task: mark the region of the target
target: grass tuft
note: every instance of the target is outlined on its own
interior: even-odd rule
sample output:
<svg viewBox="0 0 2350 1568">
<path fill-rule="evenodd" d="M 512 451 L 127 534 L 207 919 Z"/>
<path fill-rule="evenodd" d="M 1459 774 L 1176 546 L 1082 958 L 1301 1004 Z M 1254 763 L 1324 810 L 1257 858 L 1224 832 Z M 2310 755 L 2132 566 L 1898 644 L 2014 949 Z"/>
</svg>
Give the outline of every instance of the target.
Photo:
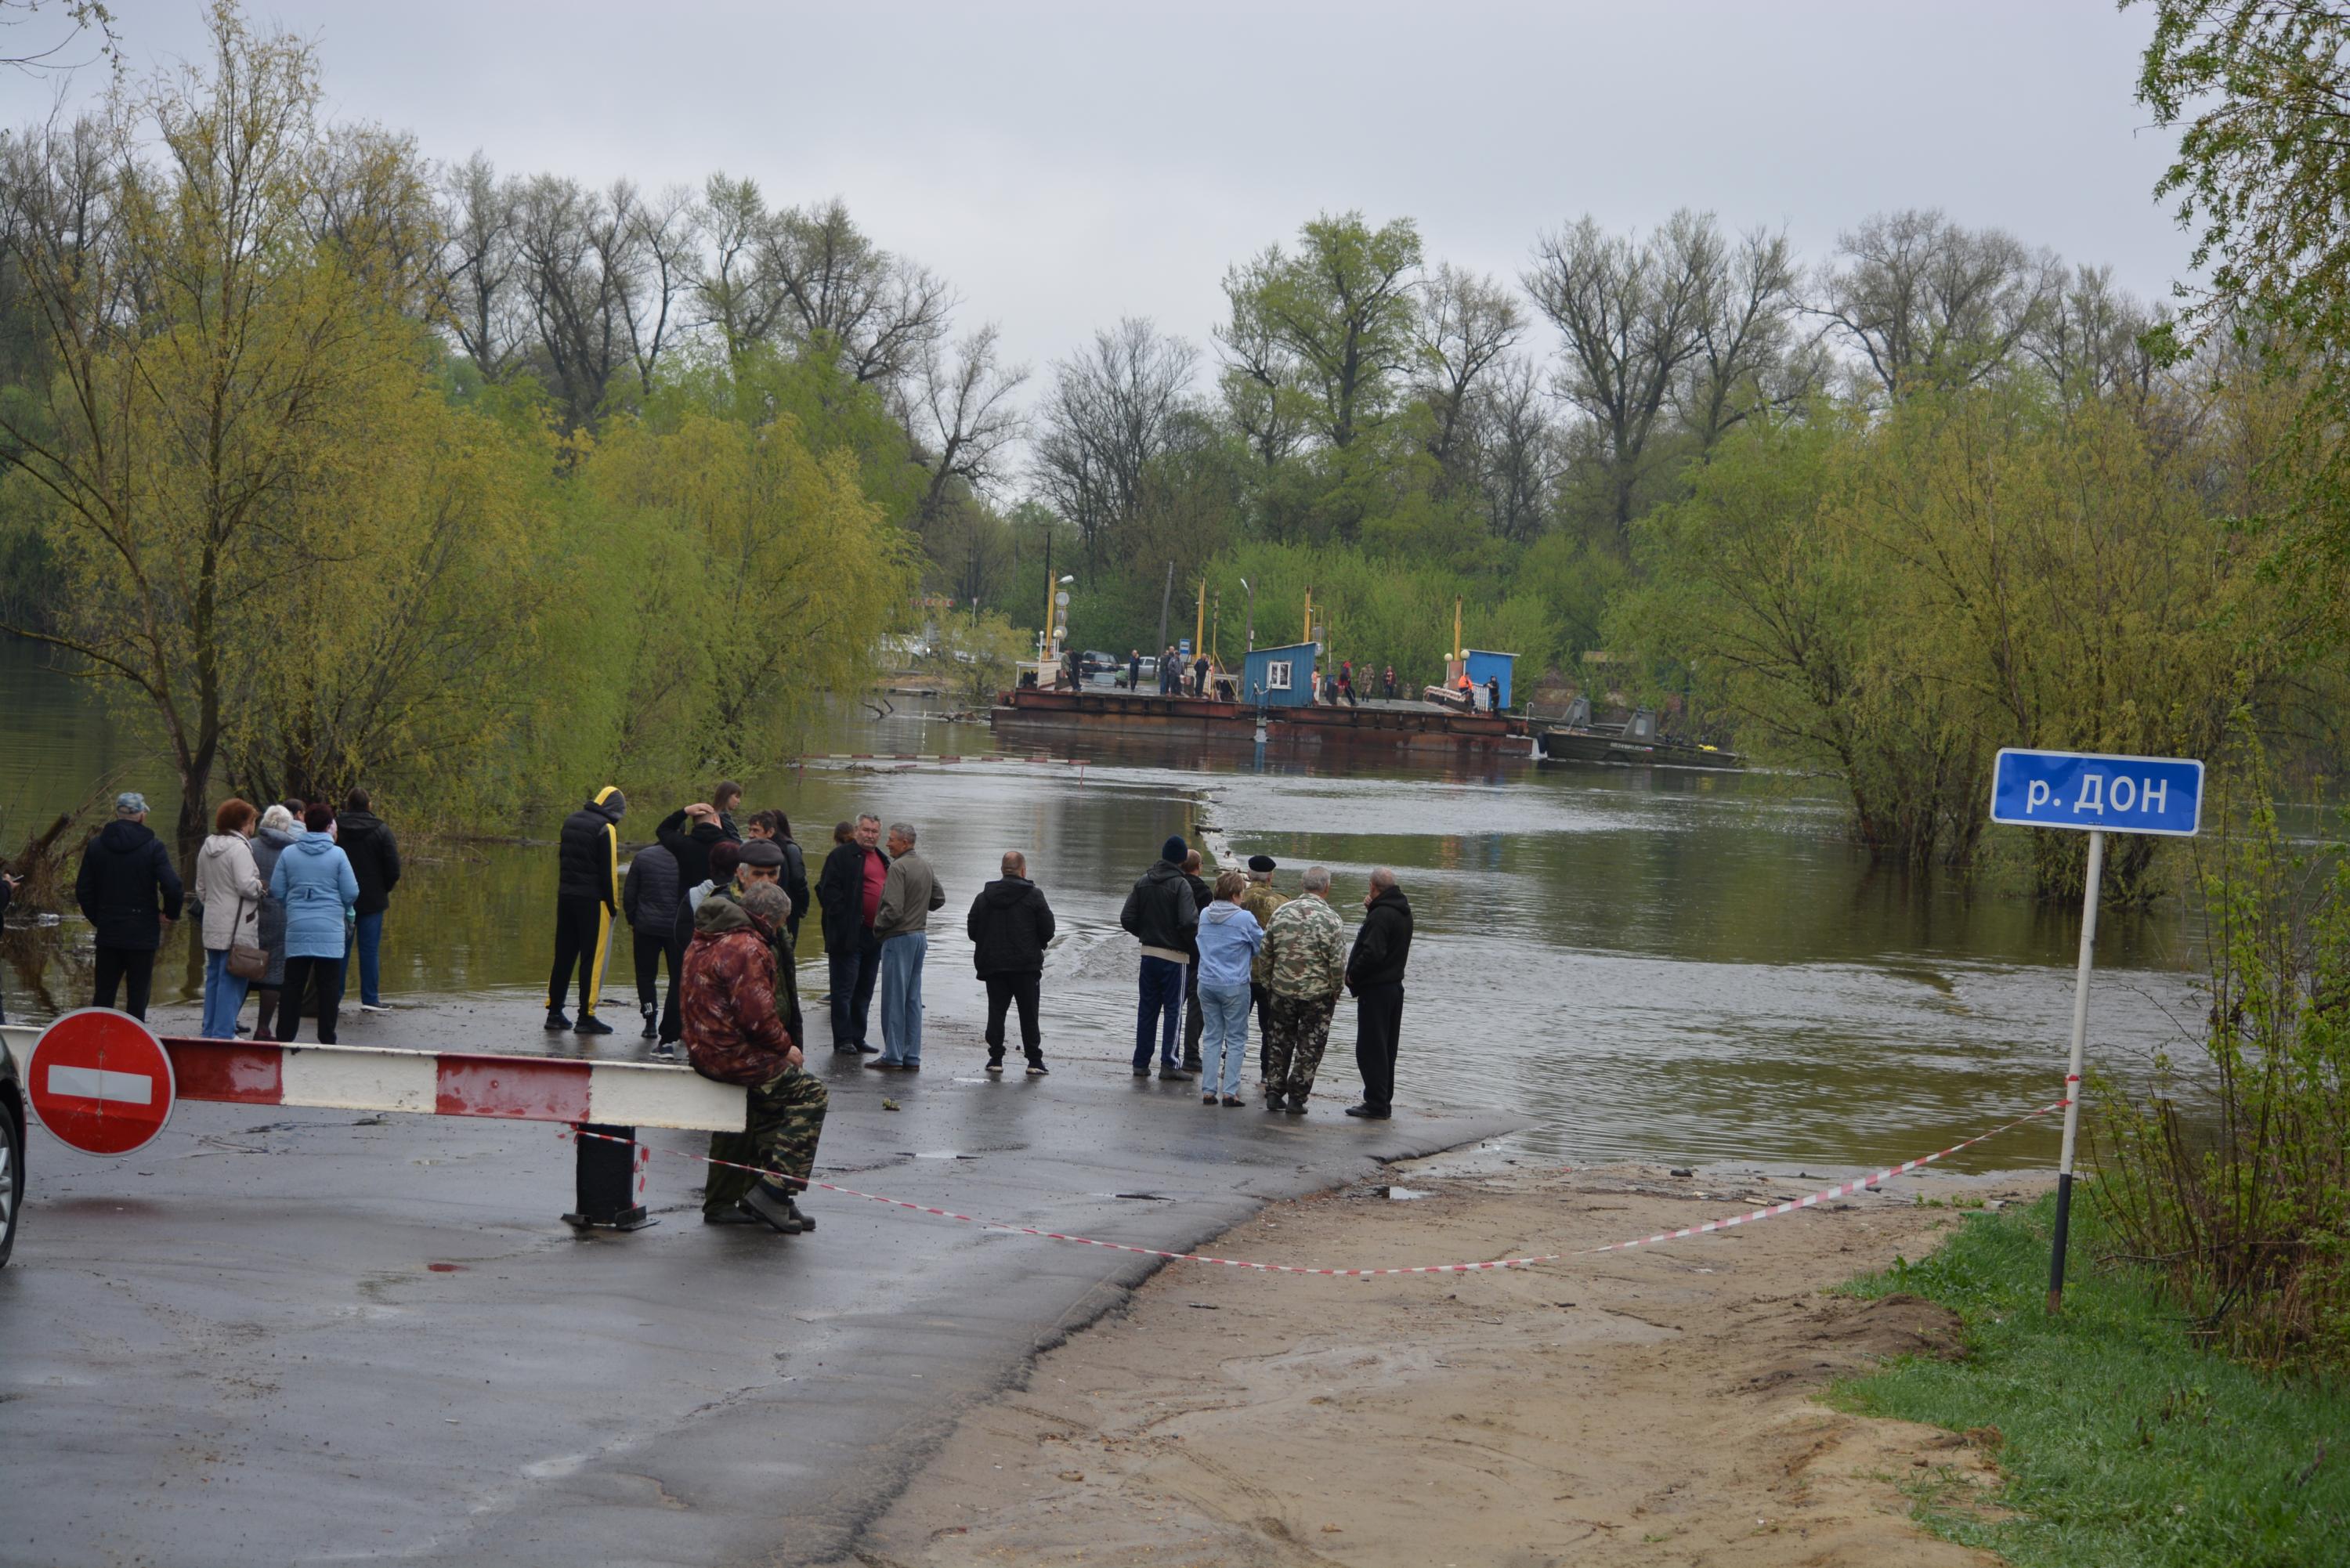
<svg viewBox="0 0 2350 1568">
<path fill-rule="evenodd" d="M 2298 1568 L 2350 1562 L 2350 1391 L 2331 1378 L 2267 1376 L 2206 1353 L 2148 1278 L 2095 1262 L 2107 1239 L 2091 1203 L 2075 1202 L 2064 1314 L 2053 1319 L 2043 1311 L 2054 1196 L 2023 1210 L 1969 1217 L 1938 1253 L 1851 1282 L 1846 1291 L 1866 1298 L 1905 1290 L 1951 1307 L 1966 1321 L 1970 1355 L 1957 1363 L 1908 1358 L 1832 1388 L 1828 1398 L 1842 1408 L 1961 1430 L 1995 1428 L 2003 1486 L 1987 1511 L 1933 1488 L 1913 1489 L 1917 1518 L 1942 1537 L 1999 1553 L 2019 1568 Z"/>
</svg>

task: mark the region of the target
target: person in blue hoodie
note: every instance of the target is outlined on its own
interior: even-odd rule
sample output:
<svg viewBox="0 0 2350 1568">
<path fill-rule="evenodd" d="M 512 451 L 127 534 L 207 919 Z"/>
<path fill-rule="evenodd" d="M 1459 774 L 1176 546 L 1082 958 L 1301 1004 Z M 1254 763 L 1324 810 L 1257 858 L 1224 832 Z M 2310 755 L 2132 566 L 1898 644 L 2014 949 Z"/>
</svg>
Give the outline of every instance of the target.
<svg viewBox="0 0 2350 1568">
<path fill-rule="evenodd" d="M 305 809 L 305 834 L 281 853 L 270 876 L 269 890 L 286 908 L 286 961 L 276 1039 L 282 1043 L 296 1039 L 303 1008 L 315 984 L 318 1043 L 334 1044 L 348 945 L 347 931 L 359 898 L 359 881 L 348 859 L 329 833 L 335 822 L 334 809 L 324 802 L 313 802 Z"/>
<path fill-rule="evenodd" d="M 1237 1107 L 1244 1104 L 1239 1093 L 1247 1053 L 1247 1020 L 1251 999 L 1252 963 L 1264 936 L 1255 916 L 1239 903 L 1249 885 L 1243 873 L 1229 868 L 1220 874 L 1213 887 L 1213 901 L 1198 915 L 1198 1004 L 1202 1021 L 1201 1058 L 1202 1104 Z"/>
</svg>

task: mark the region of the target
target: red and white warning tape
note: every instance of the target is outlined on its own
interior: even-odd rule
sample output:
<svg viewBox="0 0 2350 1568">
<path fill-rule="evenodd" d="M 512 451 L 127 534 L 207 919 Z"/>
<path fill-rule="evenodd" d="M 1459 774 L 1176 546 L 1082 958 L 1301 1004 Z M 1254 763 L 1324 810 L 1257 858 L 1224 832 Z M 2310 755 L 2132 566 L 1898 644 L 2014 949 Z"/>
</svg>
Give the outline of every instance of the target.
<svg viewBox="0 0 2350 1568">
<path fill-rule="evenodd" d="M 1571 1252 L 1442 1264 L 1357 1269 L 1318 1268 L 1162 1250 L 1059 1232 L 987 1219 L 811 1179 L 782 1178 L 800 1185 L 992 1230 L 1166 1260 L 1295 1275 L 1353 1278 L 1482 1272 L 1520 1267 L 1626 1250 L 1723 1230 L 1804 1210 L 1840 1197 L 1853 1195 L 1984 1142 L 2070 1105 L 2070 1099 L 2040 1107 L 1977 1137 L 1849 1182 L 1774 1206 L 1679 1230 Z M 762 1177 L 778 1175 L 761 1168 L 681 1150 L 666 1151 L 698 1163 L 747 1171 Z M 629 1138 L 574 1127 L 576 1136 L 637 1145 L 640 1151 L 650 1147 Z"/>
</svg>

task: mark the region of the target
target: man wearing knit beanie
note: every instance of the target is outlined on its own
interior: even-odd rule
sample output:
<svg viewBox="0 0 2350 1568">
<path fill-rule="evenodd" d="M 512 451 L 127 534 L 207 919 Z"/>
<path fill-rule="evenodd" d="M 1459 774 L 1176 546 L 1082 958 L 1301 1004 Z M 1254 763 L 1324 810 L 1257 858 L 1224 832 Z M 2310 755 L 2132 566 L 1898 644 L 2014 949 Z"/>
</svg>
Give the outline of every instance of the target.
<svg viewBox="0 0 2350 1568">
<path fill-rule="evenodd" d="M 1138 1018 L 1132 1069 L 1135 1077 L 1149 1076 L 1154 1024 L 1159 1036 L 1161 1079 L 1188 1081 L 1194 1075 L 1183 1070 L 1177 1047 L 1192 934 L 1200 915 L 1182 867 L 1190 849 L 1180 836 L 1171 836 L 1164 842 L 1159 860 L 1134 885 L 1122 910 L 1121 924 L 1141 945 Z"/>
</svg>

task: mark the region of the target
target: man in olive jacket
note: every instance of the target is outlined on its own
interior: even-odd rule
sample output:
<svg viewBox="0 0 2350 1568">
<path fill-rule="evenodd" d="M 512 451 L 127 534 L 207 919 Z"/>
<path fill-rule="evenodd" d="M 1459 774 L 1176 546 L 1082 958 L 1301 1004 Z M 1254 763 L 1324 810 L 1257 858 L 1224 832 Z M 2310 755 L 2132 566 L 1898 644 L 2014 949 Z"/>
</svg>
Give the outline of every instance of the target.
<svg viewBox="0 0 2350 1568">
<path fill-rule="evenodd" d="M 921 980 L 927 958 L 927 917 L 944 905 L 945 896 L 926 859 L 916 851 L 917 828 L 903 822 L 890 826 L 888 847 L 889 860 L 872 929 L 880 947 L 879 988 L 884 1040 L 882 1053 L 865 1065 L 877 1070 L 920 1071 L 923 1007 Z"/>
<path fill-rule="evenodd" d="M 973 944 L 975 970 L 988 994 L 988 1016 L 985 1037 L 990 1051 L 986 1071 L 1000 1074 L 1004 1064 L 1006 1010 L 1017 1004 L 1028 1076 L 1045 1075 L 1037 1015 L 1044 954 L 1055 931 L 1055 919 L 1040 889 L 1027 878 L 1024 857 L 1018 851 L 1005 851 L 1001 862 L 1002 879 L 984 886 L 967 916 L 967 933 Z"/>
<path fill-rule="evenodd" d="M 1413 934 L 1413 915 L 1391 868 L 1375 868 L 1365 901 L 1366 919 L 1357 931 L 1346 966 L 1346 984 L 1357 1002 L 1357 1065 L 1365 1084 L 1362 1103 L 1346 1108 L 1347 1116 L 1386 1120 L 1391 1114 L 1405 972 Z"/>
</svg>

